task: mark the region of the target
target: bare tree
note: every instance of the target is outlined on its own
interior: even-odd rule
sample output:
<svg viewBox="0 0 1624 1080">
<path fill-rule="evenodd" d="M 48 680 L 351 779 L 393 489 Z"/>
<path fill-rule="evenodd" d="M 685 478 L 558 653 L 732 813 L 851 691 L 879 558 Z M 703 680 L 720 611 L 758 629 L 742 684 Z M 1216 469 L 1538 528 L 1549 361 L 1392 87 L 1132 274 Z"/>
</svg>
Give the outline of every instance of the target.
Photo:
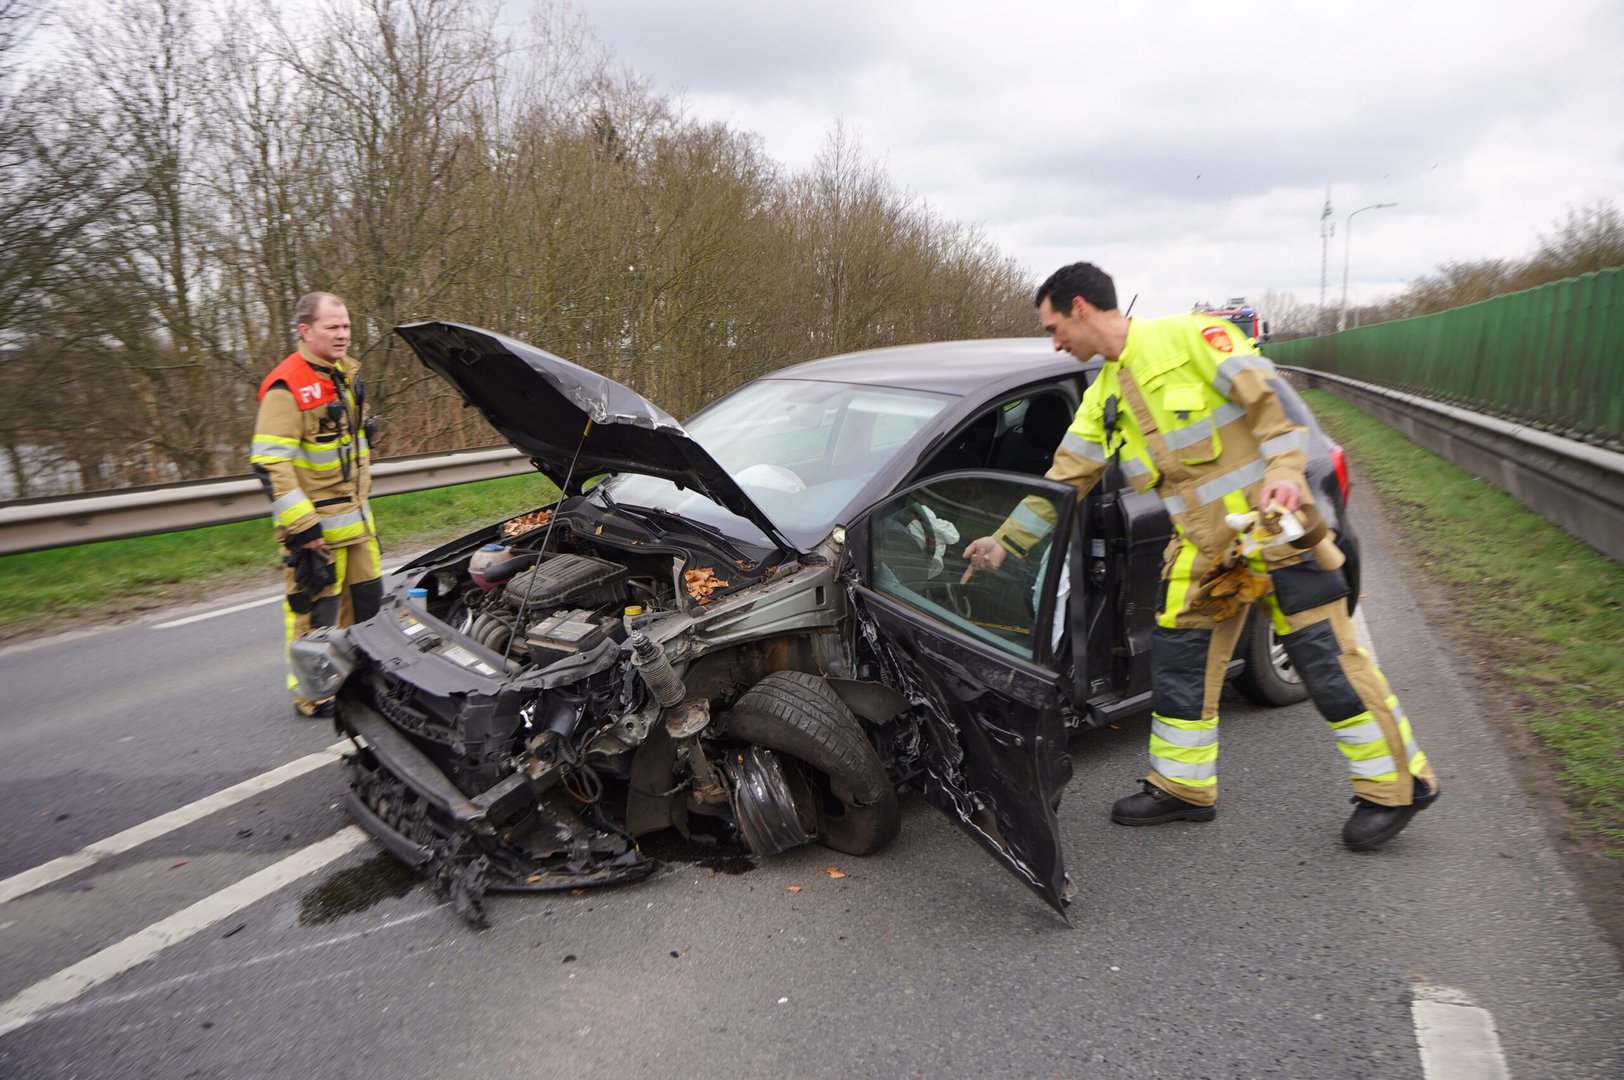
<svg viewBox="0 0 1624 1080">
<path fill-rule="evenodd" d="M 1549 281 L 1624 265 L 1624 216 L 1610 200 L 1599 200 L 1578 208 L 1570 208 L 1565 221 L 1558 222 L 1552 235 L 1541 237 L 1541 248 L 1531 261 L 1533 270 Z"/>
</svg>

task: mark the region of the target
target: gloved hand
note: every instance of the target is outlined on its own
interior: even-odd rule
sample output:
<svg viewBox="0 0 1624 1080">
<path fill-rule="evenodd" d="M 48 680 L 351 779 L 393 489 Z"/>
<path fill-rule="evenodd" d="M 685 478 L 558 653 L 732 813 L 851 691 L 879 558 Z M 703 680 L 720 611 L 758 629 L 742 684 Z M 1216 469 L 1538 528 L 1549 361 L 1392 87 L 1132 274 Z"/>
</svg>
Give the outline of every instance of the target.
<svg viewBox="0 0 1624 1080">
<path fill-rule="evenodd" d="M 293 568 L 295 587 L 312 599 L 316 599 L 337 581 L 336 566 L 325 552 L 317 548 L 301 546 L 292 550 L 284 559 L 284 563 Z"/>
</svg>

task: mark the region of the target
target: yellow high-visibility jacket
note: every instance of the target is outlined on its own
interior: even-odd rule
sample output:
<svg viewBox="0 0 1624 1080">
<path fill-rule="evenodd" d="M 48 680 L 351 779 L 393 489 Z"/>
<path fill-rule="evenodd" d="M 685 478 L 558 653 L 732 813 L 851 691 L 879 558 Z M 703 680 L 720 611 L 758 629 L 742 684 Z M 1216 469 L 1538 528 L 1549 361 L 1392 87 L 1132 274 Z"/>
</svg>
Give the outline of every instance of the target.
<svg viewBox="0 0 1624 1080">
<path fill-rule="evenodd" d="M 260 386 L 258 410 L 249 463 L 267 489 L 278 541 L 308 533 L 319 525 L 322 539 L 334 547 L 364 542 L 376 535 L 368 502 L 370 491 L 370 453 L 364 430 L 364 395 L 360 392 L 359 361 L 346 357 L 335 377 L 334 366 L 309 354 L 302 346 L 273 369 Z"/>
<path fill-rule="evenodd" d="M 1308 428 L 1289 417 L 1272 384 L 1280 376 L 1251 340 L 1225 320 L 1192 313 L 1152 320 L 1131 319 L 1122 356 L 1108 363 L 1087 391 L 1046 475 L 1077 486 L 1080 499 L 1101 478 L 1114 451 L 1134 490 L 1157 492 L 1180 535 L 1214 558 L 1228 548 L 1236 535 L 1223 516 L 1253 507 L 1264 484 L 1280 479 L 1296 483 L 1306 504 L 1312 501 L 1305 479 Z M 1053 513 L 1046 499 L 1025 500 L 994 534 L 1007 550 L 1022 556 L 1053 529 Z M 1116 422 L 1108 436 L 1106 420 L 1108 402 L 1115 400 Z"/>
</svg>

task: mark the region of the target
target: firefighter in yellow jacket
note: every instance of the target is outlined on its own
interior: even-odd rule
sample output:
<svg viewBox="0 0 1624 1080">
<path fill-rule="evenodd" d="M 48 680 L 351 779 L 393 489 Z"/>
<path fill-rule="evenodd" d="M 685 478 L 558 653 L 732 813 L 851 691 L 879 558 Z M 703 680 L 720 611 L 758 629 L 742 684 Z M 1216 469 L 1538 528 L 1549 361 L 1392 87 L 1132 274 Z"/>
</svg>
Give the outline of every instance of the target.
<svg viewBox="0 0 1624 1080">
<path fill-rule="evenodd" d="M 287 644 L 316 627 L 349 625 L 373 617 L 381 601 L 380 551 L 369 505 L 370 467 L 365 398 L 357 361 L 347 355 L 352 325 L 343 299 L 318 291 L 300 298 L 295 313 L 300 346 L 267 375 L 259 389 L 259 406 L 251 450 L 251 466 L 266 490 L 286 569 L 284 617 Z M 330 715 L 330 700 L 312 701 L 301 697 L 291 668 L 286 680 L 297 711 L 304 716 Z"/>
<path fill-rule="evenodd" d="M 1130 319 L 1117 310 L 1114 282 L 1093 264 L 1077 263 L 1057 270 L 1037 292 L 1038 313 L 1056 348 L 1085 361 L 1098 353 L 1106 360 L 1055 455 L 1047 477 L 1075 484 L 1081 498 L 1116 460 L 1135 490 L 1157 492 L 1176 529 L 1162 572 L 1164 591 L 1152 638 L 1153 708 L 1149 774 L 1140 792 L 1116 801 L 1111 819 L 1126 826 L 1213 820 L 1217 795 L 1218 707 L 1225 671 L 1252 601 L 1265 603 L 1286 650 L 1337 740 L 1353 783 L 1355 810 L 1343 828 L 1343 843 L 1356 850 L 1374 848 L 1396 835 L 1439 794 L 1434 774 L 1393 691 L 1367 652 L 1357 645 L 1347 606 L 1348 587 L 1334 543 L 1302 548 L 1280 543 L 1237 558 L 1236 529 L 1225 517 L 1275 507 L 1316 520 L 1305 472 L 1308 431 L 1288 416 L 1272 386 L 1279 375 L 1248 339 L 1223 320 L 1195 314 L 1152 320 Z M 992 536 L 974 540 L 964 551 L 971 574 L 1000 567 L 1008 555 L 1022 556 L 1053 527 L 1051 504 L 1040 499 L 1021 504 Z"/>
</svg>

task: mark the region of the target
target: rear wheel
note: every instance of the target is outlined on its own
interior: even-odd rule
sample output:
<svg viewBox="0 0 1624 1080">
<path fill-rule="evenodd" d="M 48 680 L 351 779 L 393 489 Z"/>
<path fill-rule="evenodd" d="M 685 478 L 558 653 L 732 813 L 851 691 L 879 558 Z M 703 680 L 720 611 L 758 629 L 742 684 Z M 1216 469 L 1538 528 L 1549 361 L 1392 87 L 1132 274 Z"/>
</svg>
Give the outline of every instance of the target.
<svg viewBox="0 0 1624 1080">
<path fill-rule="evenodd" d="M 854 856 L 878 852 L 900 829 L 900 814 L 896 795 L 878 755 L 858 721 L 824 679 L 799 671 L 772 672 L 741 696 L 728 714 L 727 729 L 736 737 L 794 760 L 785 762 L 789 787 L 799 812 L 820 844 Z"/>
<path fill-rule="evenodd" d="M 1263 705 L 1282 706 L 1301 702 L 1309 696 L 1308 690 L 1275 631 L 1272 620 L 1265 609 L 1256 606 L 1248 617 L 1248 624 L 1243 632 L 1245 669 L 1235 680 L 1235 687 L 1249 699 Z"/>
</svg>

